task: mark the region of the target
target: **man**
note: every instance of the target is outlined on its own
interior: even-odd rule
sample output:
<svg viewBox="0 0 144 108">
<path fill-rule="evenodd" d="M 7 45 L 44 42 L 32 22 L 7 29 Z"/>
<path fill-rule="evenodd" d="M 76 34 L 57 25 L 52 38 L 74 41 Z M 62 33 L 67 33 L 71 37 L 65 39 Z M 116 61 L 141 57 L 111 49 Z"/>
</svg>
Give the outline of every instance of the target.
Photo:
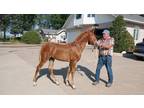
<svg viewBox="0 0 144 108">
<path fill-rule="evenodd" d="M 113 78 L 112 67 L 112 60 L 113 50 L 114 40 L 111 36 L 110 38 L 110 34 L 109 30 L 104 30 L 103 33 L 103 38 L 97 41 L 96 45 L 98 46 L 99 54 L 98 58 L 98 62 L 96 71 L 95 80 L 92 84 L 95 85 L 99 84 L 99 81 L 100 71 L 103 66 L 104 64 L 107 70 L 108 76 L 108 84 L 107 82 L 106 87 L 111 87 L 111 86 L 113 82 Z"/>
</svg>

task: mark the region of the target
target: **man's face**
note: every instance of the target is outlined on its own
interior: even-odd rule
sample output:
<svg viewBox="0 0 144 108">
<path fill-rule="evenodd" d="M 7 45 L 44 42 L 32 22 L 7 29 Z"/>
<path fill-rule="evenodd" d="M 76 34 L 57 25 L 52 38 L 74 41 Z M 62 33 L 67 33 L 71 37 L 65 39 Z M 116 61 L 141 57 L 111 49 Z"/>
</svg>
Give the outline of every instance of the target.
<svg viewBox="0 0 144 108">
<path fill-rule="evenodd" d="M 103 33 L 103 38 L 105 39 L 110 35 L 108 33 Z"/>
</svg>

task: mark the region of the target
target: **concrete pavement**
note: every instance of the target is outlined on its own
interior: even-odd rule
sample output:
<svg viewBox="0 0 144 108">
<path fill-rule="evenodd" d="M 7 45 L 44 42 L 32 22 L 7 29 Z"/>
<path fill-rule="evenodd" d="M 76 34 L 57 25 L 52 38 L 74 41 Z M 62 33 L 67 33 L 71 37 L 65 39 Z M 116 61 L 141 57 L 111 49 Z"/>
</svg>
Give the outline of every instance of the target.
<svg viewBox="0 0 144 108">
<path fill-rule="evenodd" d="M 76 90 L 72 90 L 71 88 L 66 86 L 63 81 L 67 71 L 68 67 L 68 63 L 66 62 L 56 61 L 55 64 L 55 72 L 56 76 L 60 83 L 60 86 L 55 86 L 57 85 L 53 84 L 49 78 L 47 78 L 47 64 L 44 65 L 41 71 L 41 75 L 42 75 L 38 80 L 38 86 L 34 87 L 33 88 L 32 81 L 32 80 L 36 65 L 37 65 L 38 61 L 40 47 L 38 46 L 34 46 L 36 47 L 12 47 L 14 48 L 8 47 L 5 48 L 0 46 L 0 94 L 23 94 L 43 94 L 57 94 L 55 95 L 64 94 L 91 94 L 144 94 L 144 70 L 143 65 L 144 67 L 144 61 L 141 61 L 133 59 L 120 56 L 116 54 L 114 55 L 113 60 L 113 64 L 114 82 L 113 86 L 110 88 L 106 88 L 104 82 L 107 81 L 107 76 L 105 67 L 103 67 L 101 74 L 101 80 L 99 85 L 95 86 L 91 85 L 91 84 L 94 79 L 94 75 L 97 62 L 97 57 L 96 53 L 91 51 L 91 47 L 87 47 L 84 51 L 82 55 L 82 57 L 78 64 L 78 66 L 79 72 L 76 72 L 75 77 L 75 84 L 77 88 Z"/>
</svg>

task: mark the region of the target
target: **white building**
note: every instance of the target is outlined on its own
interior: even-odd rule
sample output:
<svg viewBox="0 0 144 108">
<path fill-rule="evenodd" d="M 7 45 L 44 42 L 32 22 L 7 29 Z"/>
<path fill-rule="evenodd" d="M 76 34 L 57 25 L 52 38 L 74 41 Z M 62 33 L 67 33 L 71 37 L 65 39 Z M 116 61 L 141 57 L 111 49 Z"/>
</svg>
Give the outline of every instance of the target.
<svg viewBox="0 0 144 108">
<path fill-rule="evenodd" d="M 64 29 L 60 30 L 56 30 L 46 29 L 42 29 L 40 32 L 40 34 L 44 37 L 46 37 L 54 42 L 62 42 L 66 41 L 66 33 Z"/>
<path fill-rule="evenodd" d="M 73 14 L 69 16 L 64 25 L 63 28 L 66 29 L 67 39 L 68 42 L 70 42 L 74 41 L 77 36 L 82 32 L 89 27 L 91 27 L 93 25 L 97 25 L 97 29 L 102 31 L 104 29 L 108 29 L 112 23 L 118 15 L 114 14 L 115 15 L 111 14 Z M 126 23 L 126 28 L 128 31 L 134 38 L 135 43 L 141 42 L 144 37 L 144 17 L 141 16 L 136 14 L 120 14 L 123 16 Z"/>
</svg>

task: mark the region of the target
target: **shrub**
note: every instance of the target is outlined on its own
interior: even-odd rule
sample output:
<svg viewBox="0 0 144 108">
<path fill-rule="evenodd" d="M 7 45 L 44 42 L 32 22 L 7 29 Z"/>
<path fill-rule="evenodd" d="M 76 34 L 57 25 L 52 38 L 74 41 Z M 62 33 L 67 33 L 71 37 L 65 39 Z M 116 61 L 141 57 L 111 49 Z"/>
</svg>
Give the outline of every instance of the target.
<svg viewBox="0 0 144 108">
<path fill-rule="evenodd" d="M 21 39 L 22 41 L 23 42 L 29 44 L 40 44 L 41 43 L 41 39 L 38 33 L 34 31 L 31 31 L 27 32 L 23 35 Z"/>
<path fill-rule="evenodd" d="M 121 47 L 122 45 L 122 50 L 125 51 L 129 52 L 133 52 L 134 48 L 134 39 L 133 38 L 128 31 L 125 31 L 122 36 L 120 43 L 121 45 L 122 43 Z"/>
<path fill-rule="evenodd" d="M 115 20 L 115 22 L 114 20 L 111 27 L 110 28 L 112 38 L 113 36 L 115 40 L 114 51 L 117 52 L 127 51 L 128 52 L 133 50 L 134 46 L 134 40 L 132 36 L 130 34 L 126 29 L 126 25 L 125 21 L 124 21 L 122 16 L 118 16 Z"/>
</svg>

